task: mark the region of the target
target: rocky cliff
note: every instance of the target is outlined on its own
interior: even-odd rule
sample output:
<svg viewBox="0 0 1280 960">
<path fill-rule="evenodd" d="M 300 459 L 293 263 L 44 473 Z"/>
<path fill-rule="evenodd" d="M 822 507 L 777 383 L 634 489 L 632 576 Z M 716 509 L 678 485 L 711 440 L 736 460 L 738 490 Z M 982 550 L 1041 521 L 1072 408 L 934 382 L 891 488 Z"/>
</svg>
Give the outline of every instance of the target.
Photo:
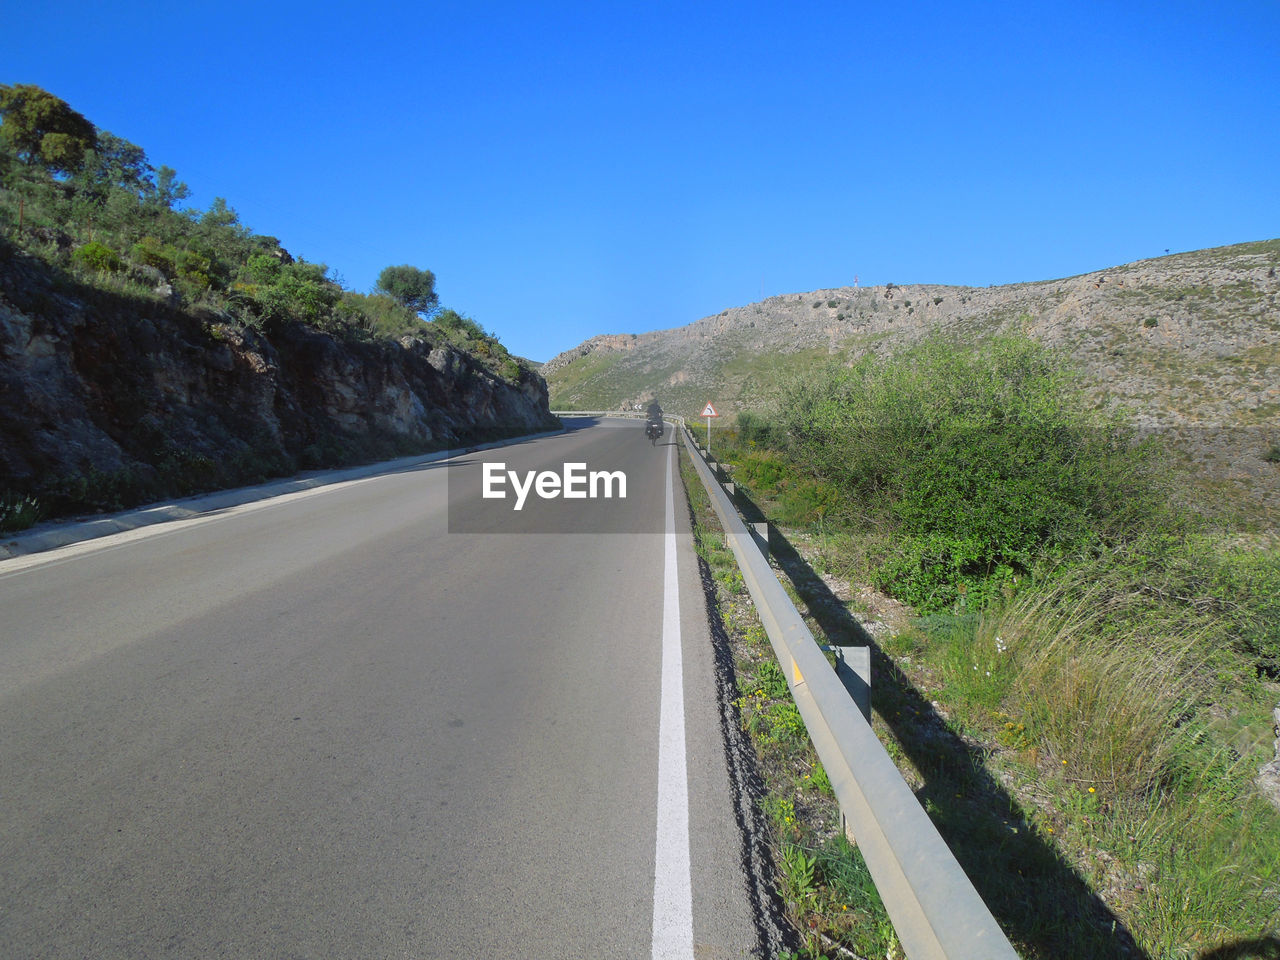
<svg viewBox="0 0 1280 960">
<path fill-rule="evenodd" d="M 117 508 L 153 498 L 254 481 L 267 476 L 446 447 L 470 441 L 554 428 L 559 423 L 549 413 L 545 381 L 526 369 L 508 380 L 467 353 L 427 335 L 394 341 L 343 340 L 298 324 L 265 332 L 230 323 L 213 311 L 184 311 L 156 299 L 84 285 L 6 244 L 0 247 L 0 492 L 35 495 L 52 512 Z"/>
</svg>

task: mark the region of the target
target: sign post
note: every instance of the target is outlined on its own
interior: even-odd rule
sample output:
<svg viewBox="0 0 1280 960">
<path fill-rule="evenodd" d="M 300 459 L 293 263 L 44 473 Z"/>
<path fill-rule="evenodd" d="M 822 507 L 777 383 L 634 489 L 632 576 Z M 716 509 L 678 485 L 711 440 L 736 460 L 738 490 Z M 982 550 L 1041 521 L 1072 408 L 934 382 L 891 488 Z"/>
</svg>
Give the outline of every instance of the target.
<svg viewBox="0 0 1280 960">
<path fill-rule="evenodd" d="M 720 416 L 709 401 L 700 415 L 707 419 L 707 450 L 709 455 L 711 451 L 711 419 Z"/>
</svg>

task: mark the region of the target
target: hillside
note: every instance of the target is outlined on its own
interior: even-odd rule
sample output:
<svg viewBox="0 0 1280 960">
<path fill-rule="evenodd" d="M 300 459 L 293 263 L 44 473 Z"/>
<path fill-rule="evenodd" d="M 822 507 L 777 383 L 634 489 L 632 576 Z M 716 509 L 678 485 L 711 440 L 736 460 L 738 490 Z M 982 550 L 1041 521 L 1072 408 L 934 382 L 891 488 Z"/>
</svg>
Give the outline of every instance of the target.
<svg viewBox="0 0 1280 960">
<path fill-rule="evenodd" d="M 434 273 L 406 264 L 384 268 L 371 295 L 345 289 L 326 266 L 293 257 L 275 237 L 252 232 L 221 197 L 203 211 L 181 205 L 190 192 L 169 167 L 153 167 L 141 148 L 97 127 L 53 95 L 31 85 L 0 86 L 0 519 L 0 530 L 23 528 L 40 517 L 121 507 L 295 472 L 432 450 L 470 441 L 554 428 L 544 380 L 475 321 L 438 304 Z"/>
<path fill-rule="evenodd" d="M 831 358 L 852 359 L 869 352 L 889 354 L 934 332 L 973 344 L 1001 331 L 1018 330 L 1070 354 L 1083 375 L 1084 387 L 1102 405 L 1122 405 L 1140 429 L 1161 434 L 1180 461 L 1197 466 L 1199 483 L 1274 527 L 1280 524 L 1280 467 L 1275 462 L 1280 426 L 1280 239 L 1164 256 L 1065 279 L 982 288 L 918 284 L 832 289 L 779 296 L 701 319 L 686 326 L 642 334 L 599 336 L 555 357 L 543 366 L 554 408 L 613 408 L 657 396 L 667 409 L 693 417 L 709 399 L 723 415 L 766 405 L 779 381 Z"/>
<path fill-rule="evenodd" d="M 268 476 L 447 447 L 458 443 L 555 427 L 542 379 L 524 370 L 514 382 L 494 374 L 467 352 L 429 335 L 368 342 L 341 339 L 301 324 L 284 325 L 270 335 L 210 312 L 83 285 L 0 241 L 0 492 L 35 497 L 46 514 L 118 508 L 151 499 L 252 482 Z"/>
</svg>

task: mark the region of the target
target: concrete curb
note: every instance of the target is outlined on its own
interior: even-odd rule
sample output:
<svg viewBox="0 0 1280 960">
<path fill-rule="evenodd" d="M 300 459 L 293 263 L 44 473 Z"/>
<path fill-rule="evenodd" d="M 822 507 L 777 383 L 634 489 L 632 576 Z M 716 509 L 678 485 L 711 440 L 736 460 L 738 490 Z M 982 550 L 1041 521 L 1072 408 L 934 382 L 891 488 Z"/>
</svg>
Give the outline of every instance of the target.
<svg viewBox="0 0 1280 960">
<path fill-rule="evenodd" d="M 334 470 L 311 472 L 254 486 L 221 491 L 148 506 L 94 519 L 45 523 L 0 542 L 0 560 L 44 552 L 68 545 L 154 525 L 191 518 L 245 504 L 367 477 L 451 459 L 472 453 L 566 433 L 564 427 L 554 430 L 422 455 Z"/>
</svg>

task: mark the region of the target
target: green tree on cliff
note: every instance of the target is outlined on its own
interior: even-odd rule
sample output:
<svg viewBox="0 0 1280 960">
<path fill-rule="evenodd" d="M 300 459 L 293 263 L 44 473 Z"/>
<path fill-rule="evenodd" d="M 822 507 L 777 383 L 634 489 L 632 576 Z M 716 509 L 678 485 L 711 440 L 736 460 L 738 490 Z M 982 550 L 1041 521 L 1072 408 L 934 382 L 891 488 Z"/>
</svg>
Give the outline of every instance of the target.
<svg viewBox="0 0 1280 960">
<path fill-rule="evenodd" d="M 421 314 L 430 313 L 438 304 L 438 296 L 435 291 L 435 277 L 431 270 L 422 270 L 410 265 L 388 266 L 380 272 L 377 284 L 377 292 L 387 295 L 414 312 Z"/>
</svg>

